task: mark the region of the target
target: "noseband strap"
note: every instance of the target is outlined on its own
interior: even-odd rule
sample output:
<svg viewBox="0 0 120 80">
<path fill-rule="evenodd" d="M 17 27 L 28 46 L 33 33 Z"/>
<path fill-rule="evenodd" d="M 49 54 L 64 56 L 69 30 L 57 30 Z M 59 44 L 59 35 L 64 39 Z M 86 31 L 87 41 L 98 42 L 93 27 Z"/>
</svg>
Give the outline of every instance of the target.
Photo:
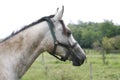
<svg viewBox="0 0 120 80">
<path fill-rule="evenodd" d="M 64 58 L 60 57 L 57 56 L 56 53 L 57 46 L 61 46 L 67 48 L 68 49 L 72 48 L 76 46 L 76 42 L 75 45 L 71 46 L 69 46 L 59 42 L 56 37 L 54 30 L 55 27 L 52 21 L 49 17 L 43 17 L 42 19 L 47 22 L 51 33 L 54 41 L 54 48 L 52 52 L 50 54 L 58 59 L 62 61 L 66 61 L 69 55 L 68 52 Z"/>
</svg>

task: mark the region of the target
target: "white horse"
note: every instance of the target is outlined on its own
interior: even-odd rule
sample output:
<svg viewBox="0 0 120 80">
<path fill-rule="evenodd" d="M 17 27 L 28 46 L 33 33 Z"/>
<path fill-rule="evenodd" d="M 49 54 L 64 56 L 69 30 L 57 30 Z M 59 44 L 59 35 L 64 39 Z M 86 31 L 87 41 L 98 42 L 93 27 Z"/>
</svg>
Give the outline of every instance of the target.
<svg viewBox="0 0 120 80">
<path fill-rule="evenodd" d="M 58 59 L 64 61 L 68 60 L 72 61 L 74 66 L 79 66 L 83 63 L 86 58 L 86 57 L 83 50 L 77 42 L 73 37 L 70 30 L 66 25 L 65 27 L 63 20 L 61 20 L 64 11 L 64 7 L 61 8 L 63 9 L 56 11 L 58 12 L 54 15 L 46 17 L 44 17 L 37 21 L 32 23 L 32 24 L 26 26 L 20 30 L 14 33 L 2 41 L 0 43 L 0 80 L 18 80 L 22 77 L 32 64 L 39 55 L 45 51 L 49 52 L 52 55 Z"/>
</svg>

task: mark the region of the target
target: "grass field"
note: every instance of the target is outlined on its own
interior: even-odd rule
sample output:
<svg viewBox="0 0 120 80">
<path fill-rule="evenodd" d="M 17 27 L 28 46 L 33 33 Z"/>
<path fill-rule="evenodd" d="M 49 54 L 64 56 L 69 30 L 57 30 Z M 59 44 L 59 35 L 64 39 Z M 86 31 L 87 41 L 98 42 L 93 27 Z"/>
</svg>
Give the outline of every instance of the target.
<svg viewBox="0 0 120 80">
<path fill-rule="evenodd" d="M 66 62 L 62 62 L 56 59 L 50 55 L 49 55 L 45 53 L 44 52 L 44 56 L 42 55 L 39 56 L 36 60 L 31 67 L 23 77 L 22 80 L 115 80 L 120 80 L 120 54 L 107 54 L 106 57 L 106 64 L 103 64 L 102 56 L 101 53 L 100 53 L 96 51 L 91 50 L 87 50 L 86 52 L 87 58 L 86 62 L 81 66 L 80 67 L 76 67 L 72 66 L 72 63 L 68 61 Z M 91 79 L 90 78 L 90 64 L 92 65 L 91 74 Z"/>
</svg>

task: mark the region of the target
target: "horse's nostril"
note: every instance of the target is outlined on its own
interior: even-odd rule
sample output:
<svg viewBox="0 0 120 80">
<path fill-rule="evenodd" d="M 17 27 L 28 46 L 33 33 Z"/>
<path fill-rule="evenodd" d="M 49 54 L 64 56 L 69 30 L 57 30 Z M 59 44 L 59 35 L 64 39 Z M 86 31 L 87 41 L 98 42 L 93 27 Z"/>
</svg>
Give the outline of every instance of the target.
<svg viewBox="0 0 120 80">
<path fill-rule="evenodd" d="M 85 61 L 86 57 L 87 58 L 85 54 L 83 57 Z"/>
<path fill-rule="evenodd" d="M 80 64 L 82 65 L 86 59 L 86 56 L 84 55 L 83 54 L 80 60 Z"/>
<path fill-rule="evenodd" d="M 81 59 L 81 64 L 83 64 L 85 60 L 84 58 L 82 61 Z"/>
<path fill-rule="evenodd" d="M 84 55 L 83 58 L 83 63 L 86 59 L 86 55 Z"/>
</svg>

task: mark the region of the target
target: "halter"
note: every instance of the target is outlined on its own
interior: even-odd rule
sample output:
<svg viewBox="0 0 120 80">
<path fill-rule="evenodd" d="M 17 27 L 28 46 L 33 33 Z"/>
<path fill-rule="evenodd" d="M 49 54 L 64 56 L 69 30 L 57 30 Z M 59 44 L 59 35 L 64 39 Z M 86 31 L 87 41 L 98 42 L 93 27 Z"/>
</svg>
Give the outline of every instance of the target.
<svg viewBox="0 0 120 80">
<path fill-rule="evenodd" d="M 65 61 L 69 58 L 67 57 L 71 54 L 66 53 L 65 57 L 58 57 L 56 54 L 55 56 L 56 52 L 57 46 L 61 46 L 64 47 L 72 52 L 69 53 L 74 52 L 70 50 L 70 48 L 74 48 L 77 44 L 76 42 L 75 44 L 71 46 L 72 45 L 69 46 L 65 44 L 59 42 L 56 37 L 55 33 L 53 29 L 55 27 L 51 19 L 49 18 L 51 17 L 44 17 L 41 19 L 47 22 L 51 33 L 54 41 L 54 48 L 52 52 L 50 52 L 51 55 L 62 61 Z M 61 21 L 59 22 L 63 25 L 63 22 Z M 64 27 L 65 26 L 63 26 L 63 27 Z"/>
</svg>

